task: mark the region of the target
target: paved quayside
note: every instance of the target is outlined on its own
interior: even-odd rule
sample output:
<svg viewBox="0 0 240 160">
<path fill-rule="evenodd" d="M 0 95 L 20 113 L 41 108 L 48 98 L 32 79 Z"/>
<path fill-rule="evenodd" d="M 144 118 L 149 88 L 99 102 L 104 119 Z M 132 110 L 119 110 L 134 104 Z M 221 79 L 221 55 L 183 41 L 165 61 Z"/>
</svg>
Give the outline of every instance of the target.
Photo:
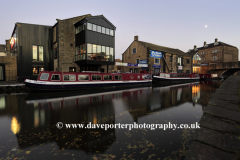
<svg viewBox="0 0 240 160">
<path fill-rule="evenodd" d="M 194 139 L 186 156 L 185 160 L 203 159 L 202 160 L 208 159 L 240 160 L 240 97 L 240 76 L 232 76 L 227 79 L 213 95 L 207 106 L 199 123 L 201 128 L 195 131 Z"/>
</svg>

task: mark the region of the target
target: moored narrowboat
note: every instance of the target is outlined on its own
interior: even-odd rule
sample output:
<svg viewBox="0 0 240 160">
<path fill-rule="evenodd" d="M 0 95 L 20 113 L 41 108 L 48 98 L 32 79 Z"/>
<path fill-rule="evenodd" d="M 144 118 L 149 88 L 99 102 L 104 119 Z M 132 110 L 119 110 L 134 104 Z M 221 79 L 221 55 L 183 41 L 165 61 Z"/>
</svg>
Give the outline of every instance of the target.
<svg viewBox="0 0 240 160">
<path fill-rule="evenodd" d="M 218 74 L 199 74 L 201 80 L 212 80 L 219 79 Z"/>
<path fill-rule="evenodd" d="M 53 91 L 72 90 L 77 90 L 85 88 L 86 89 L 94 87 L 103 87 L 132 86 L 137 85 L 141 86 L 146 85 L 151 85 L 152 81 L 150 74 L 132 73 L 108 73 L 86 72 L 62 72 L 48 71 L 44 71 L 39 74 L 39 76 L 37 80 L 33 80 L 27 79 L 24 81 L 26 86 L 27 87 L 31 90 L 49 90 Z"/>
<path fill-rule="evenodd" d="M 159 73 L 159 75 L 157 75 L 153 76 L 153 83 L 164 84 L 170 84 L 187 83 L 192 82 L 200 80 L 200 78 L 198 74 L 191 73 L 193 74 L 185 73 Z"/>
</svg>

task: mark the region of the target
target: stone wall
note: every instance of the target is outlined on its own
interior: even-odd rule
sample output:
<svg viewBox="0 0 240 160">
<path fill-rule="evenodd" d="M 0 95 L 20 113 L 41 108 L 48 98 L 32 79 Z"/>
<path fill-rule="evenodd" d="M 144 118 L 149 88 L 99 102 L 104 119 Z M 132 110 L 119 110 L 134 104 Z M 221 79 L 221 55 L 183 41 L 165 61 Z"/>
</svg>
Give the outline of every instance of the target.
<svg viewBox="0 0 240 160">
<path fill-rule="evenodd" d="M 15 81 L 17 76 L 17 57 L 1 56 L 0 59 L 0 63 L 5 64 L 5 73 L 6 81 Z"/>
</svg>

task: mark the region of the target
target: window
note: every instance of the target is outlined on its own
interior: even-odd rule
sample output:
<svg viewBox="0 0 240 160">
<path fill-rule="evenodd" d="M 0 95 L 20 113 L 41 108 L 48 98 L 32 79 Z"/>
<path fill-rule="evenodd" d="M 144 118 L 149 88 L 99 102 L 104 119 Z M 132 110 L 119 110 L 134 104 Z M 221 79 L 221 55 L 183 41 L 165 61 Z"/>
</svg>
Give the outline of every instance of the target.
<svg viewBox="0 0 240 160">
<path fill-rule="evenodd" d="M 172 62 L 172 56 L 170 56 L 170 60 L 168 61 Z"/>
<path fill-rule="evenodd" d="M 106 34 L 105 27 L 102 27 L 102 33 L 105 34 Z"/>
<path fill-rule="evenodd" d="M 136 59 L 136 64 L 139 64 L 139 59 Z"/>
<path fill-rule="evenodd" d="M 217 61 L 218 60 L 218 56 L 213 56 L 212 59 L 213 61 Z"/>
<path fill-rule="evenodd" d="M 182 66 L 182 57 L 178 57 L 178 66 Z"/>
<path fill-rule="evenodd" d="M 101 33 L 101 26 L 97 26 L 97 32 Z"/>
<path fill-rule="evenodd" d="M 104 80 L 112 80 L 112 75 L 104 75 Z"/>
<path fill-rule="evenodd" d="M 87 23 L 87 28 L 88 30 L 92 30 L 92 24 L 91 23 Z"/>
<path fill-rule="evenodd" d="M 109 61 L 113 61 L 114 56 L 113 55 L 113 48 L 111 46 L 110 48 Z"/>
<path fill-rule="evenodd" d="M 203 51 L 202 50 L 201 55 L 205 55 L 205 51 Z"/>
<path fill-rule="evenodd" d="M 93 26 L 93 31 L 97 31 L 97 27 L 94 23 Z"/>
<path fill-rule="evenodd" d="M 57 48 L 55 48 L 54 51 L 54 59 L 57 59 Z"/>
<path fill-rule="evenodd" d="M 41 46 L 33 45 L 33 56 L 32 54 L 33 58 L 33 61 L 43 61 L 43 46 Z"/>
<path fill-rule="evenodd" d="M 58 74 L 53 74 L 51 80 L 60 81 L 60 75 Z"/>
<path fill-rule="evenodd" d="M 76 72 L 76 67 L 69 67 L 69 72 Z"/>
<path fill-rule="evenodd" d="M 101 75 L 92 75 L 92 80 L 101 80 Z"/>
<path fill-rule="evenodd" d="M 113 30 L 110 29 L 110 35 L 113 36 Z"/>
<path fill-rule="evenodd" d="M 160 59 L 159 58 L 155 58 L 155 62 L 154 63 L 156 64 L 160 64 Z"/>
<path fill-rule="evenodd" d="M 190 61 L 189 58 L 188 60 L 187 58 L 186 60 L 189 65 Z"/>
<path fill-rule="evenodd" d="M 33 74 L 38 74 L 42 71 L 44 71 L 44 67 L 34 66 L 33 69 Z"/>
<path fill-rule="evenodd" d="M 109 30 L 110 29 L 106 28 L 106 34 L 109 35 Z"/>
<path fill-rule="evenodd" d="M 132 50 L 132 54 L 135 54 L 136 52 L 136 48 L 133 48 Z"/>
<path fill-rule="evenodd" d="M 85 80 L 89 80 L 89 75 L 78 75 L 78 80 L 80 81 Z"/>
<path fill-rule="evenodd" d="M 205 60 L 205 57 L 202 57 L 202 62 L 206 61 Z"/>
<path fill-rule="evenodd" d="M 122 76 L 120 75 L 114 75 L 114 80 L 122 80 Z"/>
<path fill-rule="evenodd" d="M 74 75 L 64 75 L 63 79 L 65 80 L 63 81 L 76 81 L 76 76 Z"/>
<path fill-rule="evenodd" d="M 42 73 L 40 77 L 40 80 L 48 80 L 48 78 L 49 74 L 47 73 Z"/>
<path fill-rule="evenodd" d="M 217 49 L 213 49 L 212 52 L 213 53 L 217 53 L 219 51 Z"/>
</svg>

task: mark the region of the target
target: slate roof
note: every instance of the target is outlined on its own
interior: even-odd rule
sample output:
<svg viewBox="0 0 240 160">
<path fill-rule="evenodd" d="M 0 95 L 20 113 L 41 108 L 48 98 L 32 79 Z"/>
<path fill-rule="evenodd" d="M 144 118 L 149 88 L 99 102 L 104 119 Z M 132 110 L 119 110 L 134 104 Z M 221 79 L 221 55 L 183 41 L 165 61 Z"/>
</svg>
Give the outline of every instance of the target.
<svg viewBox="0 0 240 160">
<path fill-rule="evenodd" d="M 196 50 L 192 49 L 192 50 L 187 52 L 186 54 L 187 54 L 192 57 L 194 56 L 192 55 L 194 55 L 200 50 Z M 199 53 L 199 55 L 200 55 L 200 54 Z"/>
<path fill-rule="evenodd" d="M 233 47 L 237 48 L 237 47 L 227 44 L 223 42 L 218 41 L 217 43 L 219 44 L 215 45 L 214 46 L 215 43 L 206 44 L 209 46 L 205 47 L 203 46 L 199 48 L 197 49 L 199 50 L 206 49 L 207 48 L 211 48 L 219 46 L 226 46 Z"/>
<path fill-rule="evenodd" d="M 146 42 L 141 41 L 137 41 L 146 47 L 150 47 L 151 50 L 153 50 L 165 52 L 174 54 L 184 56 L 190 56 L 188 55 L 184 52 L 178 49 L 171 48 L 167 47 L 154 44 Z"/>
</svg>

